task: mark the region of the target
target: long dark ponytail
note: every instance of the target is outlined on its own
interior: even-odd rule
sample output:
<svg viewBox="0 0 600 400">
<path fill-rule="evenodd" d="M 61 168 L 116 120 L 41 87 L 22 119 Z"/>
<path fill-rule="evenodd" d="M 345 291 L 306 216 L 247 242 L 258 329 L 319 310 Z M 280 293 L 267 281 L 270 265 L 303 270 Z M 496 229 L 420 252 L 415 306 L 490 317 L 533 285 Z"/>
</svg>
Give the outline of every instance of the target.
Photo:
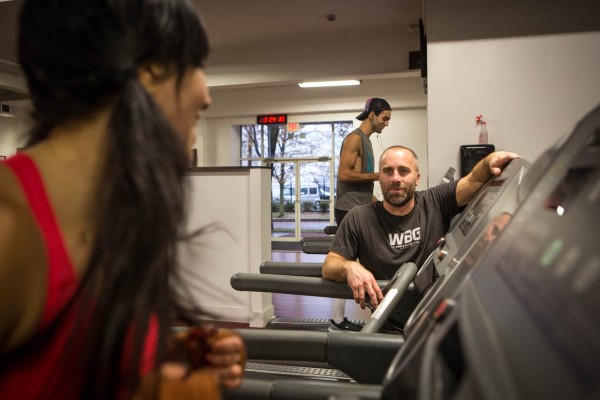
<svg viewBox="0 0 600 400">
<path fill-rule="evenodd" d="M 189 302 L 178 298 L 174 290 L 177 239 L 185 211 L 185 190 L 183 183 L 187 162 L 185 146 L 153 99 L 136 79 L 136 70 L 148 65 L 159 65 L 167 76 L 176 75 L 179 81 L 188 67 L 201 67 L 208 53 L 207 38 L 196 11 L 187 0 L 25 0 L 21 15 L 20 62 L 27 75 L 34 106 L 30 145 L 44 140 L 53 127 L 71 118 L 82 118 L 109 104 L 113 109 L 107 138 L 105 165 L 97 195 L 98 200 L 93 249 L 79 297 L 86 300 L 83 310 L 92 311 L 90 317 L 82 313 L 85 328 L 76 333 L 85 333 L 83 397 L 90 399 L 116 398 L 120 385 L 126 384 L 129 393 L 137 383 L 140 361 L 147 329 L 152 321 L 158 322 L 157 360 L 164 359 L 169 326 L 177 313 L 188 311 Z M 127 381 L 123 382 L 124 367 L 128 370 Z M 197 315 L 198 310 L 192 310 L 187 316 Z"/>
</svg>

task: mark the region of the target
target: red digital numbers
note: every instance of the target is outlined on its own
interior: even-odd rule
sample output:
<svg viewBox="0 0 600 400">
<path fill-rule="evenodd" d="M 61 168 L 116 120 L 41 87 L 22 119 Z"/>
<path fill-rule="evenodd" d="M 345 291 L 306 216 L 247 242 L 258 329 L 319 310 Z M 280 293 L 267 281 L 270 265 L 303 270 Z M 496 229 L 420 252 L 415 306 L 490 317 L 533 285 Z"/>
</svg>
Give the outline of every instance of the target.
<svg viewBox="0 0 600 400">
<path fill-rule="evenodd" d="M 257 124 L 261 125 L 278 124 L 283 124 L 287 123 L 287 114 L 276 114 L 274 115 L 261 115 L 257 116 Z"/>
</svg>

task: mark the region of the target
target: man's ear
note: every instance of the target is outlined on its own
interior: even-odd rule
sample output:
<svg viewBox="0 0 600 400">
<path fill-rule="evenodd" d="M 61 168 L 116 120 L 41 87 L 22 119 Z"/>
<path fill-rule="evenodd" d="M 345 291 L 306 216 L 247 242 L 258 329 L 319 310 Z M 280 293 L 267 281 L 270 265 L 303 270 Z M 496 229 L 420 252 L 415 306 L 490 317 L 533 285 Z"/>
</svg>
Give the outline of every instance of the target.
<svg viewBox="0 0 600 400">
<path fill-rule="evenodd" d="M 420 183 L 420 173 L 417 173 L 416 185 L 418 186 Z"/>
</svg>

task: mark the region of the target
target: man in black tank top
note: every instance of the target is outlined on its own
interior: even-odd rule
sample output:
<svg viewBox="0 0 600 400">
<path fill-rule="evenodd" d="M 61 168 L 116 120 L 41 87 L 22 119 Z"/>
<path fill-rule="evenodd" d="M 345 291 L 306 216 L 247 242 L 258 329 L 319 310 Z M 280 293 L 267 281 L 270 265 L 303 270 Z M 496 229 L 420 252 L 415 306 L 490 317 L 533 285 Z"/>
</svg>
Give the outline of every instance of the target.
<svg viewBox="0 0 600 400">
<path fill-rule="evenodd" d="M 335 214 L 336 224 L 340 224 L 346 213 L 355 206 L 369 203 L 376 200 L 373 196 L 374 181 L 379 181 L 379 173 L 374 171 L 375 163 L 370 137 L 374 132 L 381 133 L 384 128 L 388 126 L 391 116 L 391 108 L 388 102 L 379 98 L 372 98 L 367 100 L 364 110 L 356 118 L 362 122 L 360 126 L 346 137 L 343 142 L 340 153 L 340 159 L 338 171 L 335 207 Z"/>
</svg>

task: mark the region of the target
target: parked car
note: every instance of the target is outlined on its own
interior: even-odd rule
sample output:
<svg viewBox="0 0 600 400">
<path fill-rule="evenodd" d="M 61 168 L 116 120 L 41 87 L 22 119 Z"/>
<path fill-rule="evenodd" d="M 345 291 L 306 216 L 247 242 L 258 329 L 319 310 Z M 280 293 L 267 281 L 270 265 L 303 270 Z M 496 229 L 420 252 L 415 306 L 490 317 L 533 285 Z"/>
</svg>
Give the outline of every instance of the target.
<svg viewBox="0 0 600 400">
<path fill-rule="evenodd" d="M 315 185 L 300 187 L 300 202 L 303 204 L 310 203 L 315 210 L 320 209 L 320 202 L 328 199 L 329 193 L 324 191 Z M 296 200 L 295 195 L 296 195 L 295 188 L 290 186 L 284 187 L 283 196 L 285 202 L 292 202 Z M 280 200 L 280 188 L 278 184 L 272 184 L 272 201 L 276 202 Z"/>
</svg>

